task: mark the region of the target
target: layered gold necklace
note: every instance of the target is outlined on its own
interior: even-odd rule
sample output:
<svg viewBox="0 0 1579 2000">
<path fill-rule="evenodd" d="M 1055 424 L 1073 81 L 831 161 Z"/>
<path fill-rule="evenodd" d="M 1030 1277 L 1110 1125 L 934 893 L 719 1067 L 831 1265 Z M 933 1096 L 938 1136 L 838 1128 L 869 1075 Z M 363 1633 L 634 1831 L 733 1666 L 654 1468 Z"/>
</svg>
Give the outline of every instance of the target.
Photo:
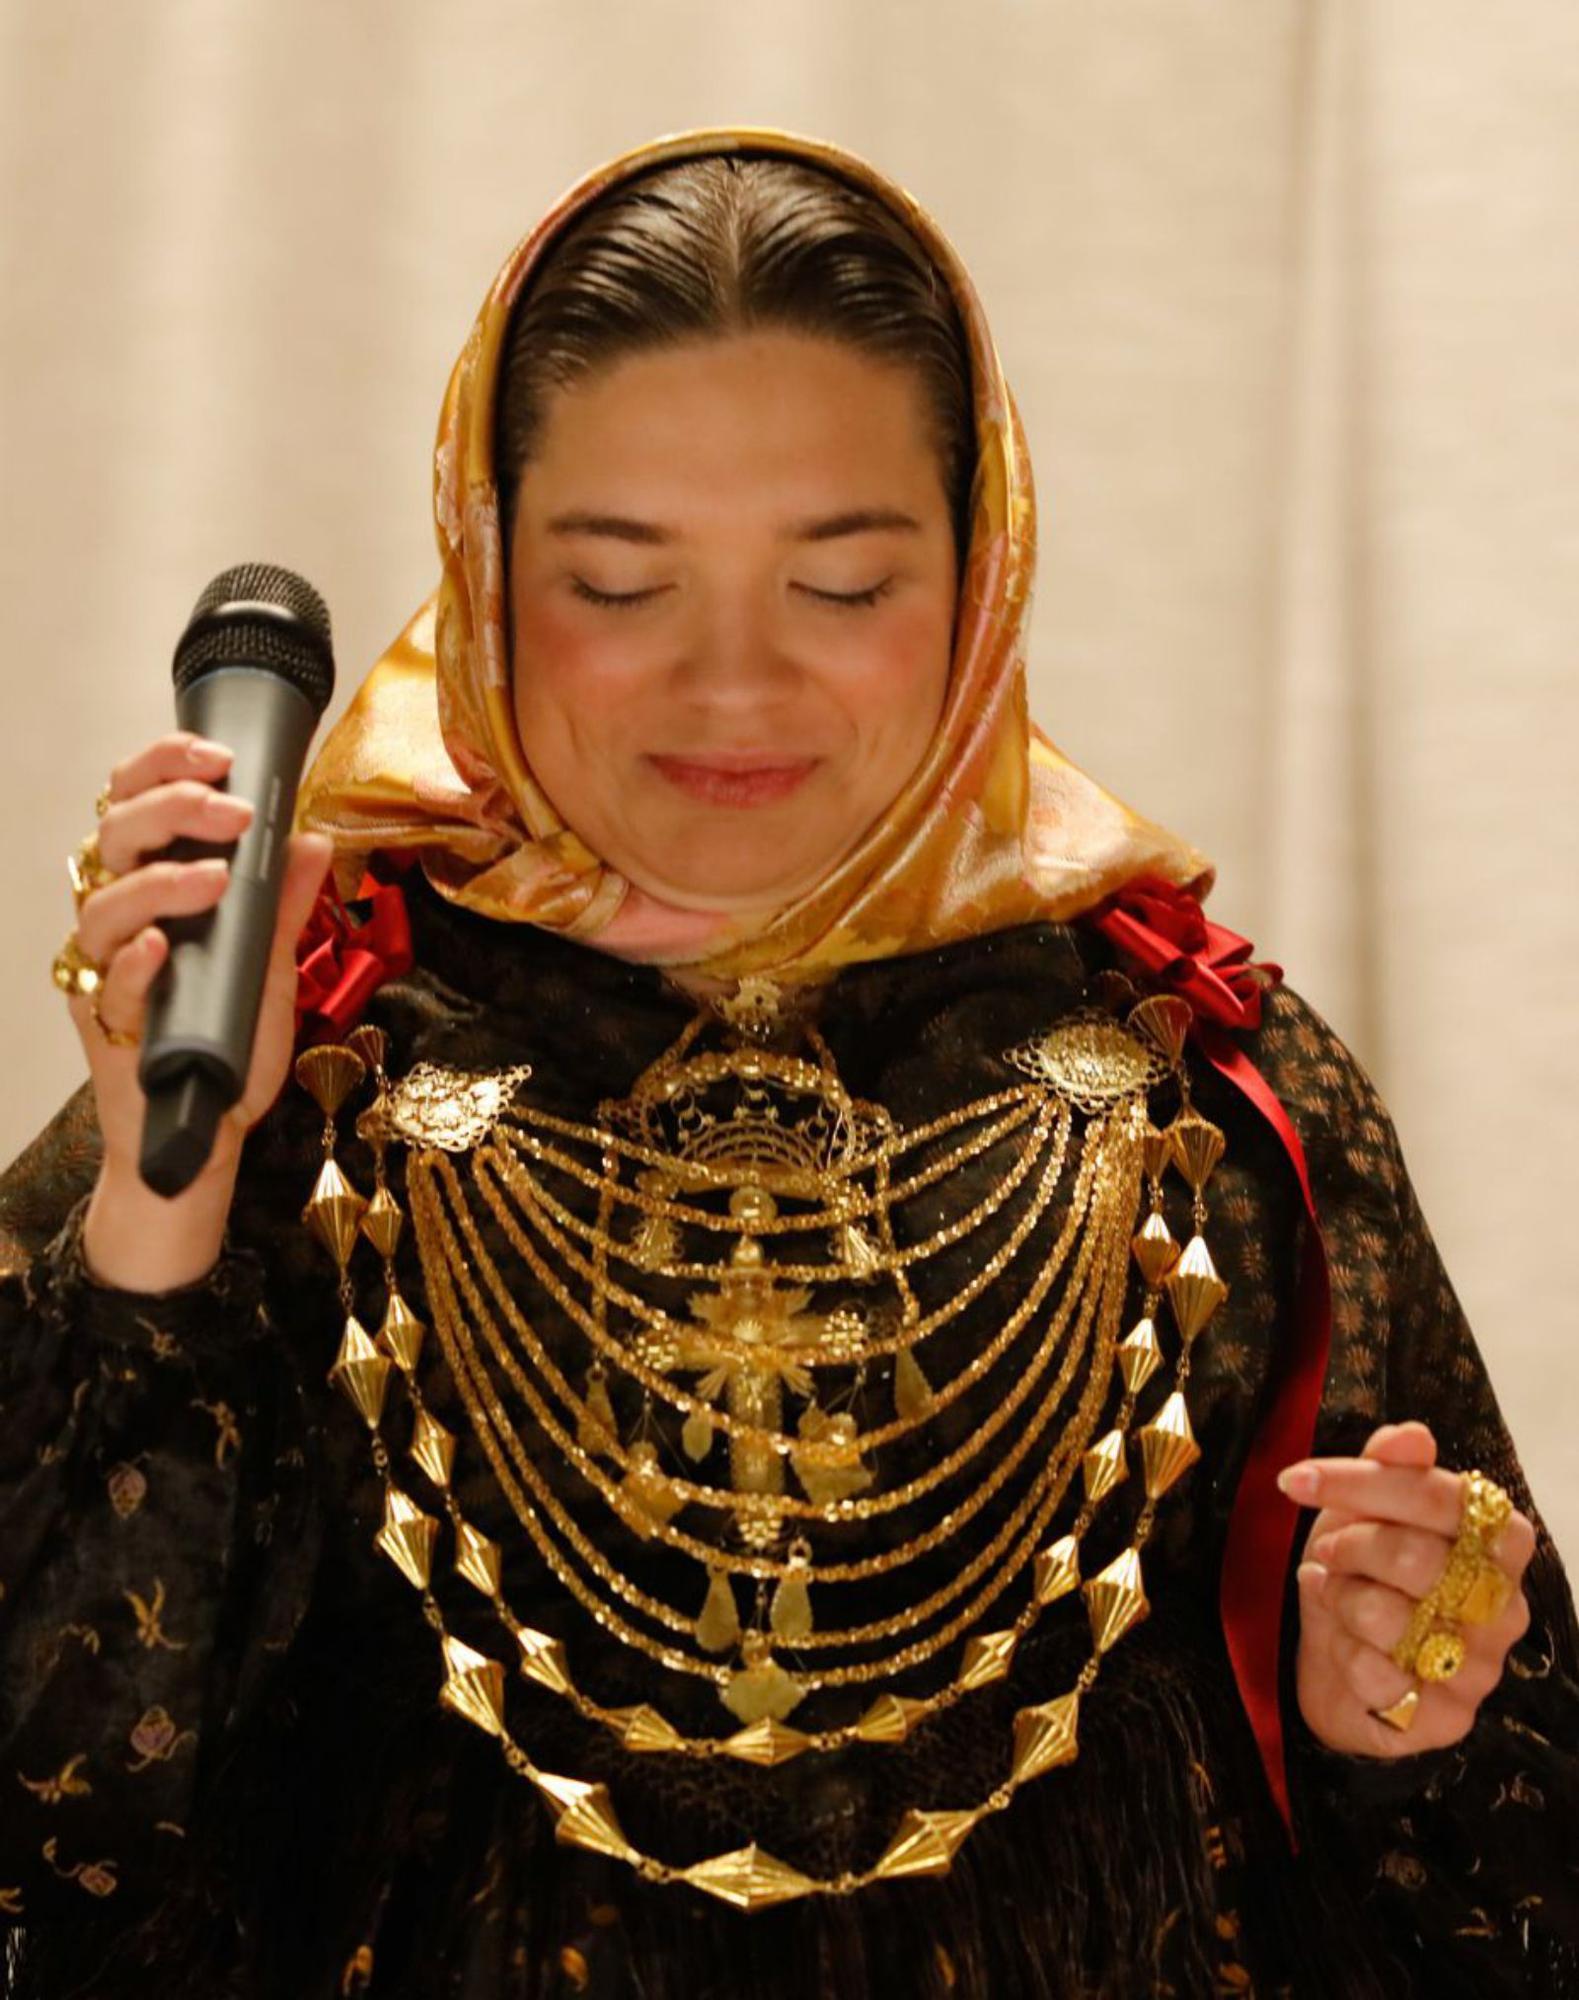
<svg viewBox="0 0 1579 2000">
<path fill-rule="evenodd" d="M 824 1037 L 765 980 L 753 979 L 695 1019 L 626 1094 L 583 1123 L 534 1104 L 530 1067 L 470 1072 L 422 1063 L 392 1078 L 385 1034 L 371 1025 L 301 1055 L 295 1074 L 324 1112 L 323 1161 L 303 1217 L 336 1262 L 346 1327 L 330 1377 L 363 1417 L 386 1502 L 376 1544 L 415 1588 L 443 1656 L 442 1703 L 498 1740 L 507 1763 L 548 1802 L 558 1837 L 746 1908 L 945 1871 L 969 1831 L 1028 1781 L 1077 1756 L 1079 1707 L 1109 1650 L 1148 1613 L 1139 1559 L 1159 1500 L 1199 1456 L 1185 1403 L 1191 1345 L 1227 1293 L 1204 1242 L 1204 1189 L 1223 1152 L 1223 1133 L 1191 1108 L 1183 1048 L 1190 1010 L 1175 997 L 1083 1007 L 1004 1055 L 1017 1081 L 911 1128 L 846 1090 Z M 1092 1650 L 1069 1690 L 1016 1711 L 1001 1780 L 985 1798 L 953 1810 L 909 1810 L 872 1866 L 816 1878 L 750 1845 L 682 1866 L 639 1851 L 622 1833 L 607 1786 L 538 1768 L 508 1722 L 506 1664 L 450 1632 L 434 1584 L 440 1563 L 490 1601 L 517 1670 L 637 1753 L 774 1766 L 804 1755 L 901 1743 L 930 1718 L 1009 1674 L 1018 1647 L 1052 1604 L 1081 1594 Z M 406 1219 L 387 1173 L 397 1145 L 432 1327 L 474 1447 L 545 1569 L 603 1632 L 673 1675 L 712 1683 L 729 1721 L 716 1734 L 691 1734 L 654 1702 L 609 1707 L 576 1678 L 566 1643 L 521 1621 L 503 1594 L 501 1548 L 462 1513 L 453 1476 L 460 1439 L 430 1408 L 423 1387 L 426 1322 L 399 1291 L 394 1257 Z M 1145 1494 L 1127 1548 L 1083 1578 L 1080 1541 L 1135 1457 Z M 372 1081 L 355 1126 L 375 1162 L 370 1196 L 354 1188 L 335 1159 L 338 1114 Z M 382 1260 L 383 1313 L 376 1335 L 358 1318 L 352 1259 L 363 1242 Z M 683 1598 L 645 1588 L 629 1565 L 645 1548 L 666 1551 L 696 1583 Z M 1162 1178 L 1172 1167 L 1190 1186 L 1194 1231 L 1181 1249 L 1162 1214 Z M 410 1406 L 406 1453 L 421 1485 L 400 1484 L 385 1422 L 393 1383 Z M 1172 1385 L 1130 1439 L 1139 1400 L 1164 1362 L 1163 1298 L 1175 1334 Z M 854 1719 L 811 1721 L 825 1690 L 872 1689 Z M 588 1502 L 572 1506 L 542 1464 L 545 1447 L 578 1473 Z M 908 1677 L 962 1641 L 942 1683 L 915 1693 Z M 987 1336 L 961 1340 L 961 1314 L 1002 1301 Z M 1150 1093 L 1172 1085 L 1180 1108 L 1164 1130 L 1148 1114 Z M 1132 1264 L 1140 1272 L 1140 1312 L 1122 1323 Z M 1080 1503 L 1056 1537 L 1053 1521 L 1077 1477 Z"/>
</svg>

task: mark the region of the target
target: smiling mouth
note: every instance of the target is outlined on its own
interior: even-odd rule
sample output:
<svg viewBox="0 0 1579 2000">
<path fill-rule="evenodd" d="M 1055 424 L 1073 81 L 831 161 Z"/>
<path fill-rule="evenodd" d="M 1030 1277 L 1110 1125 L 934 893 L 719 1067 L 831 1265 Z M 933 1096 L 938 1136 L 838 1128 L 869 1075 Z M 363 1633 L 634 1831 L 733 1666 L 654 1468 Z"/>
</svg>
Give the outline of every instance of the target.
<svg viewBox="0 0 1579 2000">
<path fill-rule="evenodd" d="M 665 779 L 692 798 L 719 806 L 742 807 L 766 804 L 787 798 L 802 784 L 816 766 L 818 759 L 786 760 L 740 754 L 721 753 L 714 758 L 703 760 L 650 754 L 648 760 Z"/>
</svg>

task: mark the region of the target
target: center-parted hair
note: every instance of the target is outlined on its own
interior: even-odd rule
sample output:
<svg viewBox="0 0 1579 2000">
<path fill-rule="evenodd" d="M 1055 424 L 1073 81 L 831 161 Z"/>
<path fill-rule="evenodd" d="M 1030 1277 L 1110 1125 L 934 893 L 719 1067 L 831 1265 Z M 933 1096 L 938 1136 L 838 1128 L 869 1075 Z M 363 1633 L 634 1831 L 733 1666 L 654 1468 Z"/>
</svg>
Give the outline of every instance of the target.
<svg viewBox="0 0 1579 2000">
<path fill-rule="evenodd" d="M 598 201 L 554 243 L 513 308 L 505 346 L 497 412 L 496 463 L 504 548 L 510 550 L 521 474 L 533 462 L 553 393 L 635 353 L 767 329 L 835 339 L 875 361 L 911 368 L 919 380 L 961 564 L 967 539 L 969 491 L 975 456 L 968 353 L 963 327 L 945 281 L 909 230 L 885 204 L 829 172 L 782 157 L 730 154 L 688 160 L 627 181 Z"/>
</svg>

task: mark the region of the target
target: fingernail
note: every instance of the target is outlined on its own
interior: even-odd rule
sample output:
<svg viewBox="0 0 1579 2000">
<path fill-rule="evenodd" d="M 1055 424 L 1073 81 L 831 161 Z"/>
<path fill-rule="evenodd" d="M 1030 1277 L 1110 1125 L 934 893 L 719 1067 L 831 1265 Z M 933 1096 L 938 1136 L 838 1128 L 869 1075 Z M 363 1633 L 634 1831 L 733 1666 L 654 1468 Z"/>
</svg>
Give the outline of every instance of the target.
<svg viewBox="0 0 1579 2000">
<path fill-rule="evenodd" d="M 1314 1562 L 1302 1562 L 1297 1571 L 1297 1581 L 1302 1585 L 1319 1591 L 1321 1585 L 1325 1582 L 1328 1572 Z"/>
<path fill-rule="evenodd" d="M 1325 1534 L 1306 1545 L 1305 1556 L 1313 1562 L 1325 1565 L 1329 1562 L 1332 1550 L 1335 1544 L 1335 1535 Z"/>
<path fill-rule="evenodd" d="M 1308 1465 L 1296 1465 L 1283 1470 L 1277 1477 L 1277 1483 L 1281 1491 L 1289 1497 L 1302 1503 L 1307 1503 L 1314 1499 L 1318 1488 L 1319 1481 L 1316 1469 Z"/>
<path fill-rule="evenodd" d="M 219 760 L 230 761 L 234 755 L 229 747 L 206 739 L 198 738 L 189 743 L 186 754 L 188 761 L 197 764 L 204 764 Z"/>
<path fill-rule="evenodd" d="M 229 870 L 229 862 L 222 857 L 205 857 L 192 864 L 204 878 L 216 879 L 227 874 Z"/>
</svg>

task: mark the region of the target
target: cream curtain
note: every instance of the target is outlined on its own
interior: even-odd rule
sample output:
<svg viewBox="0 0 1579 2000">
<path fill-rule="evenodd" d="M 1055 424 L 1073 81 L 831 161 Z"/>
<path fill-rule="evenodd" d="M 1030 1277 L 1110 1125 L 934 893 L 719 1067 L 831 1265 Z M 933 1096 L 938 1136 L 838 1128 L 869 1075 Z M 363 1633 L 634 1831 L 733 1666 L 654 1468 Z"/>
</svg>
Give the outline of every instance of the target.
<svg viewBox="0 0 1579 2000">
<path fill-rule="evenodd" d="M 62 868 L 107 766 L 167 722 L 169 653 L 199 587 L 228 562 L 255 557 L 298 567 L 331 601 L 344 693 L 432 583 L 427 456 L 447 367 L 503 251 L 582 169 L 655 132 L 736 119 L 826 134 L 878 160 L 936 212 L 975 272 L 1021 402 L 1038 468 L 1044 537 L 1033 653 L 1036 712 L 1067 751 L 1125 797 L 1190 834 L 1221 861 L 1213 912 L 1282 963 L 1377 1077 L 1543 1505 L 1570 1560 L 1579 1559 L 1579 1482 L 1571 1449 L 1578 1326 L 1565 1260 L 1579 1075 L 1579 813 L 1572 772 L 1579 741 L 1579 10 L 1561 0 L 999 0 L 665 0 L 665 5 L 401 0 L 7 0 L 0 12 L 0 317 L 8 741 L 2 790 L 14 972 L 1 1000 L 0 1152 L 14 1154 L 77 1080 L 81 1056 L 46 969 L 70 916 Z"/>
</svg>

